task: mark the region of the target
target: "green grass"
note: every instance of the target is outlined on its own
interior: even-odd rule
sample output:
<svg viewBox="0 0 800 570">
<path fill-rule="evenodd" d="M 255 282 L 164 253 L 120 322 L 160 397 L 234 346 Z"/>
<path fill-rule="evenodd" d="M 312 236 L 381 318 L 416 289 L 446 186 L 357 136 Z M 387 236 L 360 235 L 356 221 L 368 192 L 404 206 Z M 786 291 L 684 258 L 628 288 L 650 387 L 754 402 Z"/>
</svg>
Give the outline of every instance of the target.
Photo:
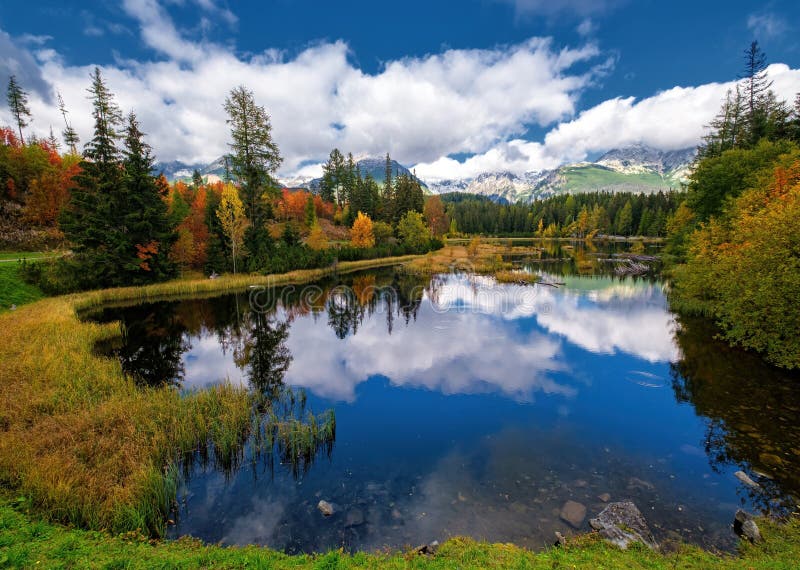
<svg viewBox="0 0 800 570">
<path fill-rule="evenodd" d="M 595 166 L 573 166 L 564 168 L 562 173 L 566 180 L 565 190 L 571 192 L 590 192 L 614 186 L 635 189 L 648 188 L 665 190 L 677 186 L 676 182 L 652 172 L 625 174 Z"/>
<path fill-rule="evenodd" d="M 102 532 L 73 529 L 37 520 L 29 511 L 25 500 L 0 495 L 0 568 L 128 568 L 211 568 L 338 569 L 361 568 L 420 569 L 508 568 L 533 569 L 707 569 L 786 569 L 795 568 L 800 555 L 800 525 L 797 520 L 782 526 L 764 522 L 760 523 L 766 539 L 764 544 L 757 546 L 745 545 L 738 556 L 718 556 L 694 547 L 684 546 L 663 555 L 637 545 L 622 551 L 599 540 L 596 536 L 588 535 L 571 540 L 565 548 L 552 548 L 537 553 L 508 544 L 490 544 L 463 538 L 454 538 L 444 543 L 434 556 L 421 556 L 409 551 L 346 554 L 338 550 L 316 555 L 287 555 L 262 547 L 225 547 L 205 544 L 197 540 L 154 541 L 133 533 L 115 536 Z"/>
<path fill-rule="evenodd" d="M 0 262 L 0 312 L 6 311 L 13 305 L 18 306 L 38 300 L 44 296 L 40 289 L 33 285 L 28 284 L 23 280 L 19 270 L 19 264 L 13 261 L 8 262 Z"/>
</svg>

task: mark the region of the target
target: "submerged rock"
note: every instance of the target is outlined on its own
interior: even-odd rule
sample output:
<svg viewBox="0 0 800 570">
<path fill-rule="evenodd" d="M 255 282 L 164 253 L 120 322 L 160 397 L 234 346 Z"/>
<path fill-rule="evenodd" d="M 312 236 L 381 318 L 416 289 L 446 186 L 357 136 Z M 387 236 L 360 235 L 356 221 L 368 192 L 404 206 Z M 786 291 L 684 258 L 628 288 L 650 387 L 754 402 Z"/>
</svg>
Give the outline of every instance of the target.
<svg viewBox="0 0 800 570">
<path fill-rule="evenodd" d="M 586 507 L 582 504 L 572 500 L 568 500 L 562 507 L 559 514 L 560 518 L 575 528 L 579 528 L 585 519 L 586 517 Z"/>
<path fill-rule="evenodd" d="M 317 506 L 318 510 L 321 512 L 323 516 L 328 517 L 334 514 L 335 510 L 333 504 L 330 503 L 324 500 L 320 500 Z"/>
<path fill-rule="evenodd" d="M 595 518 L 590 519 L 589 524 L 595 530 L 607 541 L 623 549 L 635 542 L 640 542 L 655 550 L 658 546 L 650 530 L 644 517 L 632 501 L 612 502 Z"/>
<path fill-rule="evenodd" d="M 762 487 L 744 472 L 740 470 L 735 472 L 734 476 L 747 486 L 755 489 L 759 489 Z"/>
<path fill-rule="evenodd" d="M 630 490 L 636 490 L 651 491 L 655 490 L 655 486 L 651 482 L 635 477 L 631 477 L 628 481 L 627 488 Z"/>
<path fill-rule="evenodd" d="M 603 502 L 606 503 L 610 500 L 611 496 L 608 492 L 598 495 L 598 499 Z"/>
<path fill-rule="evenodd" d="M 363 525 L 365 521 L 363 513 L 360 509 L 353 509 L 348 512 L 346 516 L 345 527 L 351 527 Z"/>
<path fill-rule="evenodd" d="M 762 538 L 760 531 L 752 515 L 740 509 L 738 509 L 735 515 L 734 524 L 734 532 L 742 538 L 750 540 L 750 542 L 755 543 L 761 542 Z"/>
</svg>

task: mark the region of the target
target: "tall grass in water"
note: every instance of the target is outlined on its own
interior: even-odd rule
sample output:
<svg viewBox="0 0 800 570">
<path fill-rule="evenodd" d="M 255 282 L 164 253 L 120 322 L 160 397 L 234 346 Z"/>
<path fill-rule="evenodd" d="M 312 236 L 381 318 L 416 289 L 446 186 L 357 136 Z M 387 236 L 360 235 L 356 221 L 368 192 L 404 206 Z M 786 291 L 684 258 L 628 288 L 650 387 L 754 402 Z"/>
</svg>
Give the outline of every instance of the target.
<svg viewBox="0 0 800 570">
<path fill-rule="evenodd" d="M 210 280 L 182 281 L 139 288 L 117 289 L 46 299 L 0 315 L 0 483 L 27 497 L 31 505 L 47 518 L 84 527 L 120 532 L 138 530 L 154 535 L 162 535 L 178 476 L 175 466 L 181 458 L 207 454 L 209 445 L 216 460 L 233 466 L 241 457 L 243 443 L 253 432 L 256 412 L 265 413 L 264 404 L 245 388 L 223 385 L 182 396 L 176 388 L 140 388 L 124 374 L 117 360 L 96 356 L 93 346 L 118 334 L 118 325 L 79 321 L 75 311 L 117 301 L 148 301 L 168 295 L 189 295 L 245 289 L 250 284 L 282 284 L 313 281 L 325 275 L 328 270 L 314 270 L 267 277 L 236 276 Z M 307 450 L 328 444 L 315 442 L 319 436 L 333 433 L 333 416 L 327 422 L 315 417 L 316 430 L 299 426 L 300 417 L 272 424 L 273 442 L 304 461 L 311 456 Z M 339 272 L 407 261 L 409 257 L 339 264 Z"/>
</svg>

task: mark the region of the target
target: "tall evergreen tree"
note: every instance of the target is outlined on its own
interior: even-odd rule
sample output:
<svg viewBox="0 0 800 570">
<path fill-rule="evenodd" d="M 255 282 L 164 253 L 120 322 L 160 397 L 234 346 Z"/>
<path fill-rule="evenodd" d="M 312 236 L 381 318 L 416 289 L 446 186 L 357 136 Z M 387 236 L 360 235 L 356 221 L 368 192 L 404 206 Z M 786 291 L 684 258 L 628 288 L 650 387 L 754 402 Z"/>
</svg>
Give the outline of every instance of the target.
<svg viewBox="0 0 800 570">
<path fill-rule="evenodd" d="M 753 41 L 744 53 L 745 66 L 743 72 L 740 76 L 744 83 L 744 92 L 747 109 L 747 116 L 751 146 L 767 134 L 770 109 L 770 98 L 768 94 L 773 83 L 768 77 L 766 72 L 767 62 L 766 55 L 761 49 L 757 41 Z"/>
<path fill-rule="evenodd" d="M 61 216 L 61 227 L 71 244 L 81 270 L 79 277 L 89 283 L 93 282 L 99 285 L 111 285 L 117 282 L 117 258 L 113 247 L 109 242 L 110 233 L 118 231 L 115 206 L 111 198 L 122 184 L 122 170 L 120 166 L 120 151 L 117 146 L 122 115 L 98 68 L 92 74 L 92 84 L 88 90 L 92 101 L 94 124 L 93 138 L 85 146 L 84 159 L 68 204 Z"/>
<path fill-rule="evenodd" d="M 334 148 L 331 152 L 328 160 L 323 166 L 323 175 L 320 187 L 320 193 L 323 200 L 330 202 L 339 201 L 342 191 L 342 186 L 344 182 L 345 172 L 345 162 L 344 157 L 338 148 Z"/>
<path fill-rule="evenodd" d="M 382 220 L 391 222 L 394 218 L 393 210 L 394 198 L 394 192 L 392 178 L 392 161 L 388 152 L 387 152 L 385 161 L 384 182 L 381 199 L 382 205 L 381 218 Z"/>
<path fill-rule="evenodd" d="M 127 258 L 123 267 L 130 277 L 125 282 L 137 283 L 162 280 L 174 276 L 177 268 L 168 257 L 169 250 L 176 237 L 167 218 L 167 207 L 153 173 L 154 162 L 149 145 L 145 143 L 135 114 L 129 113 L 125 133 L 125 147 L 123 163 L 123 183 L 115 195 L 115 207 L 119 212 L 121 239 L 121 256 Z"/>
<path fill-rule="evenodd" d="M 277 195 L 278 187 L 273 177 L 282 160 L 277 144 L 272 140 L 272 129 L 269 116 L 263 107 L 256 104 L 252 91 L 243 86 L 239 86 L 231 91 L 225 102 L 224 107 L 229 117 L 227 121 L 231 126 L 231 133 L 233 141 L 230 145 L 232 152 L 229 156 L 232 174 L 241 186 L 241 195 L 249 225 L 245 237 L 245 246 L 249 254 L 248 264 L 249 270 L 257 270 L 266 265 L 272 249 L 272 240 L 266 227 L 266 221 L 271 215 L 268 197 Z"/>
<path fill-rule="evenodd" d="M 17 82 L 15 75 L 10 75 L 7 90 L 7 100 L 10 111 L 17 124 L 20 138 L 20 142 L 24 144 L 23 129 L 28 126 L 32 118 L 32 114 L 28 105 L 28 95 Z"/>
<path fill-rule="evenodd" d="M 62 135 L 70 153 L 74 155 L 78 153 L 77 146 L 79 143 L 79 138 L 77 133 L 71 124 L 67 116 L 68 112 L 65 105 L 64 101 L 60 92 L 58 92 L 57 95 L 59 110 L 64 120 L 65 128 L 62 132 Z"/>
</svg>

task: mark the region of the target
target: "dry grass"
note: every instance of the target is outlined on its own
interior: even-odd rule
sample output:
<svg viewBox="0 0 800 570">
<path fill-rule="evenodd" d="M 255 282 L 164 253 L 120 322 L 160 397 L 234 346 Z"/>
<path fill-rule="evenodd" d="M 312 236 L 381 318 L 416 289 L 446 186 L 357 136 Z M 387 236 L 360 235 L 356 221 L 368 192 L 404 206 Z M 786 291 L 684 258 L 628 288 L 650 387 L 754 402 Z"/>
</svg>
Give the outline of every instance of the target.
<svg viewBox="0 0 800 570">
<path fill-rule="evenodd" d="M 476 239 L 466 245 L 459 244 L 455 245 L 448 244 L 446 247 L 421 257 L 404 265 L 406 271 L 422 274 L 430 274 L 463 271 L 485 274 L 495 275 L 499 272 L 510 270 L 511 263 L 504 261 L 502 255 L 521 253 L 530 253 L 531 249 L 524 247 L 512 247 L 508 245 L 484 243 Z"/>
<path fill-rule="evenodd" d="M 181 280 L 146 287 L 113 289 L 47 299 L 0 315 L 0 482 L 29 498 L 37 511 L 51 519 L 94 529 L 107 529 L 119 532 L 138 529 L 154 535 L 161 535 L 176 485 L 175 462 L 184 454 L 210 444 L 223 456 L 233 454 L 253 427 L 254 397 L 244 388 L 224 385 L 183 396 L 174 388 L 141 388 L 125 375 L 116 360 L 96 356 L 92 350 L 96 342 L 118 334 L 118 326 L 80 321 L 76 310 L 116 302 L 142 302 L 177 296 L 193 296 L 246 289 L 251 284 L 263 285 L 310 282 L 330 274 L 329 268 L 269 276 L 228 276 L 213 280 Z M 406 261 L 415 256 L 339 264 L 340 273 Z"/>
<path fill-rule="evenodd" d="M 497 281 L 501 283 L 528 284 L 532 284 L 537 282 L 541 279 L 538 275 L 521 271 L 505 270 L 501 270 L 494 273 L 494 276 Z"/>
</svg>

